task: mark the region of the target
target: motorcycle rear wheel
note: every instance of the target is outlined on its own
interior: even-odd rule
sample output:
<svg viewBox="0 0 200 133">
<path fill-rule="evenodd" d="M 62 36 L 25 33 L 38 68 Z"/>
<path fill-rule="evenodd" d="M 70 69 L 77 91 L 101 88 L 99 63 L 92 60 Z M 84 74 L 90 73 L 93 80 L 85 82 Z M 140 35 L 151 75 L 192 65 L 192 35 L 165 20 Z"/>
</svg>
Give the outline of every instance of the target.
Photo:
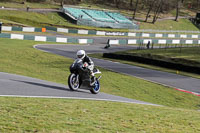
<svg viewBox="0 0 200 133">
<path fill-rule="evenodd" d="M 78 76 L 73 73 L 71 73 L 68 78 L 68 85 L 70 89 L 70 90 L 74 91 L 78 90 L 79 86 L 79 80 L 76 79 L 77 77 Z"/>
<path fill-rule="evenodd" d="M 96 80 L 95 84 L 94 82 L 94 87 L 90 89 L 90 92 L 94 94 L 98 94 L 100 90 L 100 84 L 99 80 Z"/>
</svg>

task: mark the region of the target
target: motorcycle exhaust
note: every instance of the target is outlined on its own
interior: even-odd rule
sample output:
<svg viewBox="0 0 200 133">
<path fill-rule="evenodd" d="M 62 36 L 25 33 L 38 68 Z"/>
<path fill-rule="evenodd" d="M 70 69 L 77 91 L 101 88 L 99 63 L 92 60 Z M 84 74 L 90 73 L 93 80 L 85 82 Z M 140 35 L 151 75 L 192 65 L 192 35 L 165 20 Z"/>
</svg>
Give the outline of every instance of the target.
<svg viewBox="0 0 200 133">
<path fill-rule="evenodd" d="M 100 80 L 102 76 L 98 76 L 100 77 L 96 78 L 96 82 L 98 80 L 99 81 Z M 89 85 L 92 86 L 96 83 L 94 82 Z"/>
</svg>

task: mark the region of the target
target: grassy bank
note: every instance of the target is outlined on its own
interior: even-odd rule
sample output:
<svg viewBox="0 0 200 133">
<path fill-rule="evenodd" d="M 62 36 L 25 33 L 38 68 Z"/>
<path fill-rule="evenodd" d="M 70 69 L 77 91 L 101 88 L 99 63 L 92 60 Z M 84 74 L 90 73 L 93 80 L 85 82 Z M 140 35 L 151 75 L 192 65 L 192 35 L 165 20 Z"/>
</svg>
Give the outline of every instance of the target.
<svg viewBox="0 0 200 133">
<path fill-rule="evenodd" d="M 0 39 L 0 69 L 2 72 L 6 72 L 24 75 L 41 79 L 65 84 L 67 85 L 67 80 L 69 73 L 69 67 L 73 60 L 52 54 L 39 51 L 40 50 L 33 49 L 33 45 L 40 43 L 42 42 L 27 41 L 4 39 Z M 121 74 L 113 72 L 100 68 L 103 74 L 103 78 L 101 79 L 102 89 L 101 91 L 104 92 L 125 97 L 144 101 L 172 107 L 188 108 L 193 109 L 199 109 L 199 105 L 200 101 L 199 97 L 177 91 L 171 88 L 166 87 L 139 79 Z"/>
<path fill-rule="evenodd" d="M 1 110 L 0 113 L 1 117 L 0 122 L 0 132 L 53 132 L 59 133 L 66 132 L 64 133 L 78 132 L 83 133 L 87 132 L 89 133 L 98 132 L 96 133 L 104 132 L 108 132 L 112 133 L 121 132 L 165 132 L 169 133 L 171 132 L 175 133 L 190 132 L 200 132 L 200 112 L 196 111 L 181 109 L 176 109 L 164 107 L 158 107 L 142 105 L 132 104 L 119 103 L 96 101 L 72 100 L 58 99 L 24 98 L 12 98 L 0 97 L 0 106 Z"/>
<path fill-rule="evenodd" d="M 191 31 L 199 31 L 199 30 L 196 26 L 192 24 L 190 20 L 186 19 L 179 19 L 179 21 L 178 22 L 173 20 L 166 20 L 158 21 L 154 24 L 150 23 L 147 23 L 141 22 L 140 29 L 147 29 L 162 30 L 176 30 Z"/>
<path fill-rule="evenodd" d="M 13 24 L 17 25 L 16 23 L 22 24 L 30 26 L 38 27 L 51 26 L 49 25 L 61 26 L 70 25 L 64 18 L 60 16 L 56 13 L 40 13 L 34 12 L 18 11 L 14 11 L 0 10 L 0 20 L 5 24 L 3 25 L 9 24 Z"/>
<path fill-rule="evenodd" d="M 61 6 L 55 3 L 54 4 L 46 3 L 38 3 L 34 2 L 36 3 L 24 2 L 24 4 L 22 0 L 16 0 L 16 2 L 9 2 L 3 1 L 5 2 L 0 2 L 0 7 L 2 7 L 2 6 L 6 8 L 22 8 L 26 9 L 27 7 L 32 8 L 49 8 L 53 9 L 51 8 L 56 8 L 56 9 L 61 7 Z"/>
</svg>

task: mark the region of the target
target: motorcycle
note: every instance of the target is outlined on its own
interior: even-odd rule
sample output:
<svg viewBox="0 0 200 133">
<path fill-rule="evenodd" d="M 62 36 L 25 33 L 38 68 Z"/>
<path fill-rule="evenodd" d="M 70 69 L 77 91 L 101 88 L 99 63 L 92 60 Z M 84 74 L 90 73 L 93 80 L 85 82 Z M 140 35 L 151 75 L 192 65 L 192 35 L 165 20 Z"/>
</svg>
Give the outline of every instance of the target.
<svg viewBox="0 0 200 133">
<path fill-rule="evenodd" d="M 96 68 L 93 69 L 93 71 L 94 75 L 95 75 L 93 79 L 92 78 L 90 75 L 90 72 L 88 68 L 87 69 L 88 65 L 86 62 L 84 65 L 81 59 L 76 59 L 72 65 L 70 67 L 70 71 L 71 73 L 68 78 L 68 85 L 70 89 L 70 90 L 75 91 L 79 89 L 80 88 L 88 90 L 90 90 L 91 93 L 95 94 L 99 93 L 100 89 L 100 83 L 99 81 L 101 77 L 100 75 L 97 79 L 96 74 L 101 74 L 101 72 Z"/>
</svg>

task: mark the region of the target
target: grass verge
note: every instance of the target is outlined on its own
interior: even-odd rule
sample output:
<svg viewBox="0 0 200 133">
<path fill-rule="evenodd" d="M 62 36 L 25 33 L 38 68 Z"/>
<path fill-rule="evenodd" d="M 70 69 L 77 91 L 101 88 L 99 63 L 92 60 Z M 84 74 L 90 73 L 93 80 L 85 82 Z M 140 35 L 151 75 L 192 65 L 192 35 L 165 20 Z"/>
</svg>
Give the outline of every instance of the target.
<svg viewBox="0 0 200 133">
<path fill-rule="evenodd" d="M 60 83 L 67 84 L 67 80 L 69 73 L 69 67 L 73 60 L 52 54 L 39 51 L 40 50 L 33 49 L 33 45 L 38 44 L 38 43 L 42 44 L 41 42 L 37 42 L 25 40 L 24 41 L 18 40 L 0 39 L 0 70 L 3 72 L 15 73 L 16 74 L 28 76 L 41 79 L 55 82 Z M 129 76 L 113 72 L 100 68 L 103 74 L 103 78 L 101 79 L 102 89 L 101 91 L 104 92 L 129 98 L 135 99 L 152 103 L 174 107 L 186 108 L 195 109 L 200 109 L 199 105 L 200 101 L 199 97 L 177 91 L 171 88 L 166 87 L 139 79 Z"/>
<path fill-rule="evenodd" d="M 121 132 L 165 132 L 181 133 L 184 132 L 200 132 L 200 112 L 196 111 L 189 110 L 183 109 L 176 109 L 164 107 L 158 107 L 142 105 L 110 102 L 77 100 L 55 99 L 29 98 L 18 98 L 0 97 L 0 106 L 1 110 L 0 113 L 1 117 L 0 122 L 0 132 L 47 132 L 58 133 L 63 132 L 67 133 L 76 132 L 85 133 L 85 132 L 89 133 L 98 132 L 96 133 L 105 132 L 114 132 L 112 133 Z"/>
</svg>

